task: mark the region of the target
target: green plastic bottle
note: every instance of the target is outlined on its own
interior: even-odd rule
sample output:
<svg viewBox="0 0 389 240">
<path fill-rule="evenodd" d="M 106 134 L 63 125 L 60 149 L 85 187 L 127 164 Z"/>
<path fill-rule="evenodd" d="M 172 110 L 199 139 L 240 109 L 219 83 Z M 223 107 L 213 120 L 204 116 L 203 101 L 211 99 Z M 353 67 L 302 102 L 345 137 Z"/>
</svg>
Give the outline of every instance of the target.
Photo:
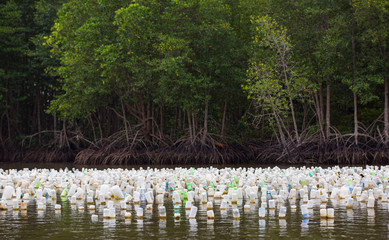
<svg viewBox="0 0 389 240">
<path fill-rule="evenodd" d="M 35 185 L 35 189 L 38 189 L 39 188 L 41 183 L 39 179 Z"/>
<path fill-rule="evenodd" d="M 303 188 L 306 184 L 306 183 L 305 179 L 302 179 L 301 181 L 301 185 Z"/>
<path fill-rule="evenodd" d="M 64 189 L 61 194 L 60 196 L 62 197 L 66 197 L 68 192 L 68 190 L 66 189 Z"/>
<path fill-rule="evenodd" d="M 175 205 L 174 207 L 174 211 L 175 215 L 176 213 L 180 213 L 180 207 L 177 205 Z"/>
</svg>

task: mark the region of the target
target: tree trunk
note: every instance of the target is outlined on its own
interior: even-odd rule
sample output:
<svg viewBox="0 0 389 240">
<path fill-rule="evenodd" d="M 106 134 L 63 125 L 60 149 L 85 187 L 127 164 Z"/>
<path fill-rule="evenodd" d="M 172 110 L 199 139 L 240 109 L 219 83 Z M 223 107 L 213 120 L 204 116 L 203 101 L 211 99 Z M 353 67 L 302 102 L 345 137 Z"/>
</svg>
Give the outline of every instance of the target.
<svg viewBox="0 0 389 240">
<path fill-rule="evenodd" d="M 208 112 L 209 104 L 209 100 L 206 100 L 205 102 L 204 119 L 204 129 L 202 139 L 203 144 L 204 144 L 208 133 Z"/>
<path fill-rule="evenodd" d="M 279 143 L 284 147 L 286 147 L 286 141 L 285 136 L 282 129 L 282 125 L 281 125 L 280 121 L 276 112 L 276 108 L 273 103 L 272 100 L 272 98 L 270 94 L 268 94 L 268 96 L 270 100 L 271 105 L 274 117 L 276 121 L 277 126 L 279 131 L 280 137 L 281 142 Z"/>
<path fill-rule="evenodd" d="M 163 135 L 163 109 L 161 105 L 160 107 L 160 137 L 164 136 Z"/>
<path fill-rule="evenodd" d="M 151 119 L 148 121 L 152 121 L 148 124 L 150 124 L 150 131 L 153 136 L 155 135 L 155 126 L 154 119 L 157 119 L 158 117 L 158 112 L 156 111 L 154 111 L 154 105 L 155 104 L 151 103 Z"/>
<path fill-rule="evenodd" d="M 37 120 L 38 134 L 39 132 L 38 137 L 38 143 L 40 147 L 41 145 L 41 132 L 42 130 L 41 125 L 41 121 L 40 106 L 40 102 L 38 99 L 37 114 Z"/>
<path fill-rule="evenodd" d="M 182 122 L 180 121 L 182 121 L 181 117 L 182 119 L 181 114 L 182 116 L 182 111 L 180 107 L 178 107 L 178 130 L 181 130 L 182 128 Z"/>
<path fill-rule="evenodd" d="M 192 141 L 193 139 L 192 128 L 190 112 L 191 111 L 187 110 L 188 126 L 189 136 Z"/>
<path fill-rule="evenodd" d="M 296 120 L 294 108 L 293 99 L 290 97 L 289 97 L 291 112 L 293 123 L 295 134 L 297 141 L 298 144 L 300 142 L 299 133 Z M 282 61 L 283 65 L 283 70 L 285 81 L 287 88 L 288 92 L 291 93 L 289 83 L 289 79 L 287 73 L 287 72 L 284 61 Z"/>
<path fill-rule="evenodd" d="M 384 79 L 385 85 L 385 89 L 384 112 L 384 128 L 385 144 L 387 144 L 389 140 L 389 80 L 387 76 L 386 75 Z"/>
<path fill-rule="evenodd" d="M 357 95 L 356 90 L 353 91 L 354 109 L 354 128 L 355 142 L 358 146 L 358 124 L 357 105 Z M 353 80 L 355 83 L 356 79 L 355 73 L 356 71 L 356 45 L 354 37 L 354 29 L 352 26 L 352 37 L 351 41 L 352 53 L 352 62 L 353 66 L 352 73 Z"/>
<path fill-rule="evenodd" d="M 150 140 L 151 138 L 150 133 L 151 135 L 151 126 L 152 128 L 151 123 L 152 123 L 151 118 L 151 112 L 152 110 L 151 101 L 148 101 L 147 106 L 147 110 L 146 117 L 147 115 L 146 122 L 146 139 Z"/>
<path fill-rule="evenodd" d="M 330 135 L 330 129 L 331 125 L 330 120 L 330 111 L 331 107 L 330 100 L 331 96 L 330 91 L 330 84 L 327 85 L 326 103 L 326 138 L 329 139 Z"/>
<path fill-rule="evenodd" d="M 67 132 L 67 128 L 66 119 L 64 119 L 63 122 L 63 144 L 61 145 L 66 145 L 68 149 L 70 149 L 70 145 L 68 139 Z"/>
<path fill-rule="evenodd" d="M 222 138 L 224 138 L 225 124 L 226 117 L 227 107 L 227 101 L 225 101 L 224 106 L 223 115 L 222 120 L 221 133 Z"/>
<path fill-rule="evenodd" d="M 195 120 L 195 116 L 193 112 L 192 113 L 192 127 L 193 133 L 192 134 L 194 138 L 196 135 L 196 125 L 197 125 Z"/>
<path fill-rule="evenodd" d="M 323 87 L 321 83 L 320 85 L 319 92 L 320 108 L 320 116 L 321 120 L 320 118 L 321 123 L 324 123 L 324 107 L 323 92 Z"/>
<path fill-rule="evenodd" d="M 88 120 L 89 122 L 91 127 L 94 139 L 94 142 L 96 142 L 96 135 L 93 122 L 91 115 L 90 117 L 89 115 Z"/>
<path fill-rule="evenodd" d="M 322 113 L 320 101 L 318 95 L 316 91 L 315 91 L 314 95 L 315 101 L 314 101 L 315 103 L 317 115 L 317 120 L 318 118 L 320 133 L 321 131 L 320 138 L 320 145 L 322 142 L 322 138 L 324 138 L 323 121 L 322 122 L 323 117 L 321 115 Z"/>
<path fill-rule="evenodd" d="M 104 139 L 103 138 L 103 133 L 101 125 L 101 122 L 99 116 L 96 114 L 94 114 L 95 117 L 97 121 L 99 129 L 100 135 L 100 140 Z"/>
<path fill-rule="evenodd" d="M 9 108 L 10 110 L 9 99 L 9 94 L 7 91 L 6 98 L 6 113 L 5 111 L 7 122 L 8 138 L 9 143 L 11 140 L 12 142 L 11 126 L 10 113 Z"/>
<path fill-rule="evenodd" d="M 57 141 L 56 137 L 57 123 L 56 112 L 54 112 L 53 117 L 53 136 L 55 140 L 56 141 Z"/>
<path fill-rule="evenodd" d="M 354 103 L 354 129 L 355 141 L 358 146 L 358 118 L 357 109 L 358 111 L 357 104 L 357 93 L 355 92 L 353 93 Z"/>
<path fill-rule="evenodd" d="M 291 111 L 293 122 L 295 133 L 297 141 L 297 143 L 300 143 L 299 133 L 296 120 L 294 108 L 293 101 L 291 97 L 289 99 L 290 103 Z"/>
<path fill-rule="evenodd" d="M 187 114 L 185 114 L 185 110 L 181 109 L 180 110 L 182 113 L 182 124 L 180 130 L 185 129 L 186 125 L 186 120 Z"/>
<path fill-rule="evenodd" d="M 127 125 L 126 113 L 125 110 L 123 101 L 121 98 L 121 104 L 123 119 L 123 124 L 125 129 L 126 141 L 128 147 L 129 145 L 129 135 Z"/>
</svg>

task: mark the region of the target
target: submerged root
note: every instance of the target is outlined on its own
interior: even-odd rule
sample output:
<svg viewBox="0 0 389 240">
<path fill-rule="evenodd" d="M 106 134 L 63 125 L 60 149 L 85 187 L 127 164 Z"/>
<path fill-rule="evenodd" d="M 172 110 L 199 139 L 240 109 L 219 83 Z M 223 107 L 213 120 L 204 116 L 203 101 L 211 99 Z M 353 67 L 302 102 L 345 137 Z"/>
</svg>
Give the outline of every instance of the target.
<svg viewBox="0 0 389 240">
<path fill-rule="evenodd" d="M 138 135 L 130 141 L 134 144 L 128 145 L 122 145 L 118 148 L 111 145 L 98 149 L 91 148 L 80 151 L 75 158 L 75 164 L 87 164 L 98 165 L 102 164 L 121 165 L 148 164 L 147 165 L 168 165 L 173 164 L 177 165 L 194 164 L 229 164 L 246 163 L 255 156 L 253 149 L 249 148 L 237 143 L 228 144 L 214 136 L 209 135 L 204 139 L 199 135 L 194 138 L 184 138 L 177 141 L 173 144 L 166 144 L 167 140 L 160 144 L 156 144 L 148 141 L 141 135 Z"/>
<path fill-rule="evenodd" d="M 144 136 L 141 131 L 135 131 L 128 137 L 121 131 L 86 148 L 58 148 L 54 146 L 26 149 L 0 148 L 0 161 L 15 162 L 40 162 L 44 163 L 55 162 L 71 162 L 82 165 L 205 165 L 248 164 L 252 163 L 259 164 L 294 164 L 298 165 L 307 164 L 345 164 L 350 165 L 373 164 L 387 164 L 389 157 L 389 148 L 381 140 L 364 136 L 358 139 L 358 145 L 352 135 L 335 135 L 325 141 L 317 137 L 312 137 L 298 143 L 292 141 L 282 145 L 274 142 L 266 143 L 253 141 L 242 144 L 223 138 L 217 135 L 207 134 L 205 138 L 200 133 L 192 138 L 183 138 L 173 142 L 169 139 L 153 136 Z"/>
</svg>

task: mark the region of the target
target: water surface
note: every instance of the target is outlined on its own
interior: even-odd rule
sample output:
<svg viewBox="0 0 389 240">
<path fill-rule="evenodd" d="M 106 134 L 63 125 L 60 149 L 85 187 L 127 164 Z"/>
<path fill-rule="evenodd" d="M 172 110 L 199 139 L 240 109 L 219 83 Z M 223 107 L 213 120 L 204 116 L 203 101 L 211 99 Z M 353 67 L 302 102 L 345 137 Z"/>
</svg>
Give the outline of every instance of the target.
<svg viewBox="0 0 389 240">
<path fill-rule="evenodd" d="M 181 219 L 177 222 L 173 217 L 173 202 L 169 199 L 164 199 L 167 212 L 167 219 L 163 221 L 159 219 L 158 205 L 154 204 L 152 211 L 145 211 L 143 222 L 136 219 L 135 207 L 132 203 L 127 205 L 127 211 L 132 212 L 132 220 L 124 220 L 124 214 L 119 208 L 119 203 L 116 209 L 117 214 L 116 219 L 103 219 L 103 206 L 97 204 L 95 212 L 90 212 L 85 201 L 81 201 L 76 205 L 71 205 L 69 201 L 58 198 L 55 202 L 48 202 L 45 210 L 38 212 L 35 200 L 29 201 L 27 211 L 14 211 L 10 209 L 6 211 L 0 211 L 0 239 L 185 239 L 276 239 L 280 238 L 291 239 L 307 238 L 312 239 L 338 239 L 342 238 L 349 239 L 384 239 L 389 238 L 389 220 L 388 203 L 376 200 L 375 209 L 368 209 L 365 203 L 359 203 L 355 201 L 352 210 L 347 210 L 345 200 L 329 200 L 326 206 L 335 208 L 335 219 L 321 219 L 319 215 L 321 200 L 315 200 L 314 208 L 310 212 L 310 218 L 302 219 L 299 205 L 301 204 L 300 199 L 295 202 L 297 209 L 292 211 L 289 201 L 286 202 L 287 214 L 285 219 L 278 219 L 278 207 L 274 210 L 267 210 L 266 219 L 259 219 L 258 214 L 259 202 L 250 205 L 251 210 L 244 210 L 245 199 L 236 205 L 230 206 L 225 212 L 220 210 L 220 200 L 213 199 L 215 216 L 213 221 L 207 220 L 206 207 L 199 202 L 194 203 L 199 209 L 195 221 L 190 220 L 186 217 L 190 214 L 181 206 Z M 240 220 L 233 220 L 232 208 L 238 208 L 241 216 Z M 62 211 L 55 211 L 53 206 L 57 203 L 62 205 Z M 65 167 L 70 165 L 51 165 L 44 168 L 56 168 Z M 91 221 L 91 214 L 98 214 L 98 221 Z M 85 206 L 85 211 L 81 212 L 77 209 L 79 205 Z M 146 202 L 141 202 L 140 206 L 145 208 Z M 10 168 L 19 168 L 10 164 Z M 21 168 L 32 166 L 20 165 Z"/>
</svg>

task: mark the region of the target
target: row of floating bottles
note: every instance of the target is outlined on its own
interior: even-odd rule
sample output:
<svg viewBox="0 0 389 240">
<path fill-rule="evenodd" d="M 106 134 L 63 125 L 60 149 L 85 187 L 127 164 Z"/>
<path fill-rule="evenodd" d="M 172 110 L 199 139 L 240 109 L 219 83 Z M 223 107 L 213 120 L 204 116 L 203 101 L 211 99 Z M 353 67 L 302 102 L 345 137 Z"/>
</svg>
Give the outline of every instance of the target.
<svg viewBox="0 0 389 240">
<path fill-rule="evenodd" d="M 96 207 L 94 203 L 106 206 L 103 210 L 103 218 L 116 218 L 116 211 L 113 200 L 118 200 L 121 209 L 128 209 L 126 204 L 132 203 L 136 206 L 141 203 L 147 203 L 146 210 L 155 203 L 159 204 L 158 210 L 161 218 L 166 218 L 165 198 L 174 203 L 174 219 L 180 219 L 180 206 L 185 203 L 184 209 L 189 211 L 188 219 L 195 219 L 198 208 L 193 204 L 196 200 L 206 206 L 208 219 L 213 219 L 215 215 L 213 209 L 213 199 L 220 200 L 220 210 L 225 210 L 229 207 L 241 203 L 243 198 L 247 203 L 243 208 L 247 210 L 251 208 L 250 204 L 261 202 L 258 212 L 259 218 L 266 218 L 266 209 L 275 209 L 279 203 L 278 218 L 285 218 L 287 209 L 284 203 L 289 198 L 291 210 L 296 209 L 295 200 L 300 199 L 302 203 L 300 207 L 302 218 L 309 218 L 309 209 L 313 209 L 313 201 L 320 201 L 320 218 L 334 218 L 334 208 L 327 208 L 326 204 L 329 199 L 340 199 L 346 202 L 345 207 L 351 209 L 355 202 L 366 203 L 367 208 L 374 208 L 377 199 L 387 203 L 389 191 L 388 181 L 389 177 L 389 168 L 385 166 L 380 168 L 376 167 L 366 166 L 366 168 L 335 167 L 326 169 L 320 168 L 290 168 L 286 169 L 272 168 L 240 168 L 234 169 L 230 168 L 220 169 L 213 168 L 187 169 L 183 168 L 169 169 L 126 170 L 118 169 L 97 170 L 93 169 L 51 170 L 46 169 L 0 170 L 0 191 L 2 195 L 0 202 L 0 210 L 6 210 L 12 207 L 15 210 L 26 210 L 28 201 L 35 200 L 38 210 L 44 210 L 48 198 L 56 202 L 58 193 L 61 199 L 69 200 L 71 205 L 76 205 L 79 201 L 88 203 L 88 210 L 94 211 Z M 143 207 L 135 207 L 136 219 L 143 219 Z M 232 208 L 232 214 L 235 221 L 241 217 L 238 208 Z M 128 219 L 132 218 L 131 212 L 125 211 L 124 217 Z M 61 205 L 55 203 L 54 210 L 61 211 Z M 80 211 L 84 211 L 84 206 L 77 206 Z M 92 219 L 96 219 L 99 215 L 93 214 Z"/>
</svg>

